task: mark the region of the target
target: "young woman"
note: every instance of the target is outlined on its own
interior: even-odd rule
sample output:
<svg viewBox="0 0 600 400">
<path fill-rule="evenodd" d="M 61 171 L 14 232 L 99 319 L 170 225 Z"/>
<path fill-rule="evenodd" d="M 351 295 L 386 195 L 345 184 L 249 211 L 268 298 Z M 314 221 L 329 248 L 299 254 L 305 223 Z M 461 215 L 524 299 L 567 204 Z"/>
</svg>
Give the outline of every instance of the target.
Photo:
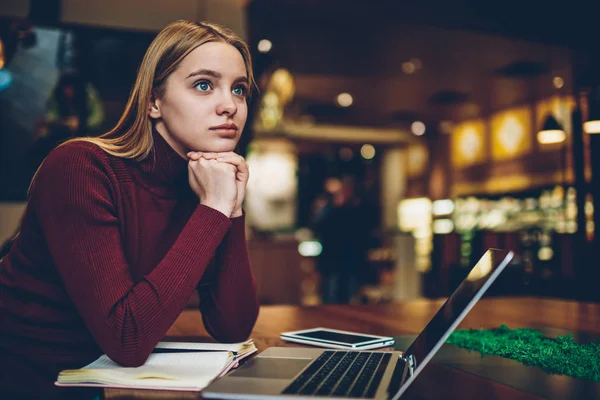
<svg viewBox="0 0 600 400">
<path fill-rule="evenodd" d="M 97 138 L 74 139 L 52 151 L 42 164 L 32 182 L 21 229 L 8 254 L 0 261 L 0 398 L 3 393 L 24 393 L 27 389 L 50 390 L 60 369 L 82 367 L 104 353 L 123 366 L 142 365 L 188 302 L 194 291 L 199 291 L 201 312 L 206 329 L 218 341 L 236 342 L 247 339 L 258 315 L 255 283 L 248 260 L 242 207 L 249 171 L 244 159 L 233 152 L 246 122 L 248 94 L 254 83 L 248 46 L 228 30 L 212 24 L 177 21 L 160 32 L 147 50 L 123 115 L 114 129 Z"/>
</svg>

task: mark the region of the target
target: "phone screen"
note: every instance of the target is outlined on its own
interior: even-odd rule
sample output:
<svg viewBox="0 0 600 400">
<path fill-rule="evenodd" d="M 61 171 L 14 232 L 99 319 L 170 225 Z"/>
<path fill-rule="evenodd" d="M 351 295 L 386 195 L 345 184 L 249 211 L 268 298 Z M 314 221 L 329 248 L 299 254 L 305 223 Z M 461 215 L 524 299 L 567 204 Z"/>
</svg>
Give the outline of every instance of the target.
<svg viewBox="0 0 600 400">
<path fill-rule="evenodd" d="M 352 344 L 352 345 L 379 339 L 385 340 L 378 337 L 354 334 L 349 334 L 329 331 L 323 330 L 317 330 L 315 331 L 299 333 L 292 335 L 299 338 L 316 339 L 321 340 L 345 343 Z"/>
</svg>

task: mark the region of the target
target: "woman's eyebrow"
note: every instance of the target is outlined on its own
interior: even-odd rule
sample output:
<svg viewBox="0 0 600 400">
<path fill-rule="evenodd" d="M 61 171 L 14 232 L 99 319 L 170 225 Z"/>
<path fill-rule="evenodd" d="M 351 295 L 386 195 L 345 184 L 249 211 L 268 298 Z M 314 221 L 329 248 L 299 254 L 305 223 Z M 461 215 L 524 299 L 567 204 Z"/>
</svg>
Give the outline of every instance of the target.
<svg viewBox="0 0 600 400">
<path fill-rule="evenodd" d="M 217 79 L 223 78 L 221 73 L 212 70 L 206 69 L 199 69 L 195 71 L 194 71 L 187 76 L 186 79 L 196 76 L 201 75 L 211 76 Z"/>
<path fill-rule="evenodd" d="M 234 83 L 237 83 L 242 82 L 247 84 L 249 82 L 247 77 L 245 76 L 241 76 L 237 78 L 234 81 Z"/>
</svg>

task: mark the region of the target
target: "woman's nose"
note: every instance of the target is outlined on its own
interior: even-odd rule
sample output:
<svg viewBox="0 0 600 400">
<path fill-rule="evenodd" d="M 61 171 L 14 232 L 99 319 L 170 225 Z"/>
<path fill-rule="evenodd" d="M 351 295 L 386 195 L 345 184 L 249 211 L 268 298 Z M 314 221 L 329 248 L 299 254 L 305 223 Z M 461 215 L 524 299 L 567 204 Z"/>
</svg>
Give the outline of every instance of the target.
<svg viewBox="0 0 600 400">
<path fill-rule="evenodd" d="M 220 115 L 225 113 L 230 115 L 234 115 L 237 111 L 237 105 L 235 101 L 234 97 L 232 93 L 226 93 L 221 97 L 217 106 L 217 113 Z"/>
</svg>

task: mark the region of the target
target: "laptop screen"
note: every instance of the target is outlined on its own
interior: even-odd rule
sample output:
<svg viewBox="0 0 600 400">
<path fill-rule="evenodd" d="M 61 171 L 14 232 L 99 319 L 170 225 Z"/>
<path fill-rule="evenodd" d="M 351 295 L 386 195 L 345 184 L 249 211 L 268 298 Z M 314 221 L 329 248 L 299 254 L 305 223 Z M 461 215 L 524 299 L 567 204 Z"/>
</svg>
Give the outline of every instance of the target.
<svg viewBox="0 0 600 400">
<path fill-rule="evenodd" d="M 471 270 L 468 275 L 431 320 L 405 352 L 405 356 L 408 361 L 414 363 L 412 366 L 414 370 L 413 379 L 440 348 L 454 330 L 501 272 L 512 259 L 515 254 L 501 250 L 489 249 Z M 405 387 L 407 382 L 403 382 Z"/>
</svg>

